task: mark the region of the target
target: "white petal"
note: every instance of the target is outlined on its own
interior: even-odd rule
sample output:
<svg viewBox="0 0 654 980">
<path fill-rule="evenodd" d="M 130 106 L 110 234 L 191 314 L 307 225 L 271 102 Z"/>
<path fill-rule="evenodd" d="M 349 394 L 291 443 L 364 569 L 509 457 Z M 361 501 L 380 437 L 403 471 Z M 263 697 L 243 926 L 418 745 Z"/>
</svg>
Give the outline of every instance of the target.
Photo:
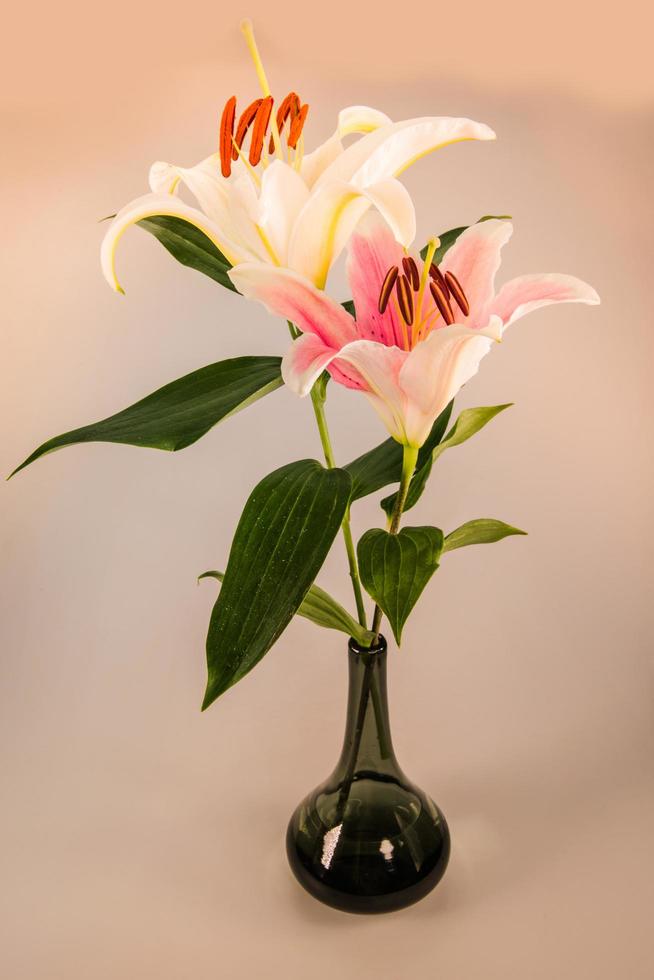
<svg viewBox="0 0 654 980">
<path fill-rule="evenodd" d="M 276 160 L 264 171 L 259 199 L 259 216 L 258 223 L 268 239 L 281 265 L 287 265 L 288 246 L 294 224 L 302 208 L 309 198 L 309 191 L 303 179 L 295 170 L 282 160 Z"/>
<path fill-rule="evenodd" d="M 371 204 L 357 190 L 342 182 L 334 181 L 313 192 L 298 217 L 290 241 L 288 253 L 288 265 L 320 287 L 324 287 L 330 267 L 344 246 L 362 216 Z"/>
<path fill-rule="evenodd" d="M 412 199 L 409 193 L 401 182 L 392 177 L 366 188 L 365 195 L 375 206 L 390 227 L 397 241 L 407 249 L 414 240 L 416 232 L 416 220 L 415 211 Z"/>
<path fill-rule="evenodd" d="M 495 135 L 489 127 L 464 118 L 438 117 L 421 117 L 383 126 L 363 137 L 345 150 L 323 173 L 317 184 L 321 186 L 335 179 L 353 183 L 361 188 L 387 178 L 397 176 L 410 165 L 422 156 L 450 143 L 471 139 L 486 140 L 494 139 Z"/>
<path fill-rule="evenodd" d="M 233 241 L 226 239 L 217 225 L 199 210 L 188 205 L 171 195 L 148 194 L 131 202 L 117 214 L 104 237 L 101 249 L 101 263 L 103 272 L 110 285 L 118 292 L 123 292 L 115 273 L 115 253 L 118 242 L 126 230 L 132 225 L 143 219 L 159 215 L 177 217 L 190 223 L 204 233 L 233 265 L 252 256 Z"/>
<path fill-rule="evenodd" d="M 338 362 L 344 361 L 354 366 L 359 375 L 368 386 L 368 391 L 364 392 L 390 433 L 398 442 L 407 443 L 406 424 L 407 400 L 399 382 L 403 366 L 406 362 L 408 353 L 396 347 L 388 347 L 375 341 L 359 340 L 344 346 L 338 355 Z"/>
<path fill-rule="evenodd" d="M 228 183 L 222 176 L 218 154 L 214 154 L 191 168 L 186 168 L 158 161 L 151 166 L 149 177 L 149 184 L 153 193 L 174 193 L 181 181 L 195 197 L 202 211 L 218 224 L 222 224 L 229 196 Z"/>
<path fill-rule="evenodd" d="M 343 146 L 337 131 L 332 136 L 310 153 L 304 154 L 301 161 L 300 174 L 308 188 L 312 188 L 325 169 L 343 152 Z"/>
<path fill-rule="evenodd" d="M 371 133 L 382 126 L 390 124 L 392 120 L 384 112 L 365 106 L 350 106 L 343 109 L 339 114 L 337 131 L 339 136 L 343 139 L 346 135 Z"/>
<path fill-rule="evenodd" d="M 406 430 L 409 444 L 419 447 L 424 442 L 436 418 L 465 383 L 477 373 L 480 362 L 494 344 L 491 337 L 480 331 L 455 324 L 434 331 L 410 352 L 400 373 L 399 381 L 411 408 L 407 412 Z"/>
</svg>

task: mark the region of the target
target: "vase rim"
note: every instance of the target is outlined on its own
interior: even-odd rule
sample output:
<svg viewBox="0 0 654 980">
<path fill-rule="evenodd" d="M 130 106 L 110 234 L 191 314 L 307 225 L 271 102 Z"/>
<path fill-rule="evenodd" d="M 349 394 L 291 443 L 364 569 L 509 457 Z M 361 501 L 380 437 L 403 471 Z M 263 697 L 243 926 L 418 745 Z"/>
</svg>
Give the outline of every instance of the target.
<svg viewBox="0 0 654 980">
<path fill-rule="evenodd" d="M 350 637 L 348 645 L 350 652 L 360 656 L 374 654 L 378 655 L 387 652 L 387 643 L 385 637 L 380 633 L 375 644 L 368 648 L 362 646 L 352 637 Z"/>
</svg>

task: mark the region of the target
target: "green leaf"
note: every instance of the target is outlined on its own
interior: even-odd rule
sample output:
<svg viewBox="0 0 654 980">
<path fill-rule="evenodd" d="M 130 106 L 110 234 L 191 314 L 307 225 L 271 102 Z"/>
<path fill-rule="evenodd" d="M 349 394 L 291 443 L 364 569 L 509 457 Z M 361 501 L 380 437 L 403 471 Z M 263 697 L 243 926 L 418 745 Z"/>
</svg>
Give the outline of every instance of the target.
<svg viewBox="0 0 654 980">
<path fill-rule="evenodd" d="M 358 544 L 359 569 L 363 585 L 388 618 L 396 640 L 399 646 L 404 624 L 430 578 L 437 569 L 443 544 L 443 534 L 440 529 L 428 527 L 405 527 L 396 536 L 380 529 L 371 529 L 364 534 Z"/>
<path fill-rule="evenodd" d="M 461 412 L 453 426 L 442 441 L 433 449 L 432 455 L 434 463 L 440 455 L 448 449 L 459 445 L 466 441 L 479 431 L 499 413 L 512 406 L 513 402 L 496 406 L 481 407 L 465 409 Z"/>
<path fill-rule="evenodd" d="M 439 236 L 440 240 L 440 245 L 434 255 L 433 262 L 438 265 L 443 259 L 446 253 L 456 241 L 461 234 L 471 226 L 462 226 L 445 231 Z M 477 220 L 477 224 L 491 219 L 507 220 L 512 217 L 509 215 L 486 215 Z M 426 258 L 427 250 L 427 245 L 419 252 L 423 260 Z"/>
<path fill-rule="evenodd" d="M 364 629 L 334 598 L 317 585 L 313 583 L 298 609 L 297 614 L 322 627 L 338 630 L 354 638 L 361 647 L 369 647 L 374 637 L 372 632 Z M 222 582 L 225 574 L 217 571 L 208 571 L 199 576 L 199 580 L 210 576 Z"/>
<path fill-rule="evenodd" d="M 315 460 L 301 460 L 284 466 L 265 477 L 253 490 L 245 506 L 234 536 L 222 587 L 211 616 L 207 639 L 208 682 L 203 705 L 203 711 L 221 694 L 243 677 L 260 661 L 281 634 L 301 605 L 331 546 L 347 509 L 351 490 L 351 479 L 345 471 L 337 468 L 325 469 Z"/>
<path fill-rule="evenodd" d="M 445 537 L 442 552 L 446 552 L 470 545 L 479 544 L 493 543 L 511 535 L 526 535 L 526 532 L 500 521 L 492 519 L 476 519 L 465 523 Z"/>
<path fill-rule="evenodd" d="M 202 231 L 183 219 L 172 216 L 157 215 L 141 220 L 136 224 L 152 235 L 182 264 L 204 274 L 228 289 L 236 291 L 227 274 L 232 266 L 228 260 Z"/>
<path fill-rule="evenodd" d="M 353 486 L 352 501 L 370 494 L 392 483 L 399 483 L 402 469 L 403 447 L 393 439 L 389 438 L 371 450 L 349 463 L 345 468 L 351 474 Z M 442 438 L 450 418 L 453 406 L 452 400 L 436 420 L 427 439 L 421 448 L 417 463 L 417 469 L 427 464 L 431 458 L 431 454 Z"/>
<path fill-rule="evenodd" d="M 282 385 L 280 369 L 281 360 L 277 357 L 241 357 L 212 364 L 172 382 L 122 411 L 103 420 L 68 432 L 47 441 L 34 451 L 11 475 L 45 454 L 69 445 L 97 441 L 117 443 L 175 451 L 194 443 L 217 423 Z"/>
</svg>

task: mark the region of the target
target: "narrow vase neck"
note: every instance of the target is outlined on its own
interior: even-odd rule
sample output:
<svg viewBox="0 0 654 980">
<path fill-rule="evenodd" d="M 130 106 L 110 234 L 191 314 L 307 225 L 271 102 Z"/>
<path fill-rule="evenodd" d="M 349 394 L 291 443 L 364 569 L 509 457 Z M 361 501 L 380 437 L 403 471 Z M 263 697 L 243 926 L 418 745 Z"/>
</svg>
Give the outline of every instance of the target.
<svg viewBox="0 0 654 980">
<path fill-rule="evenodd" d="M 363 650 L 351 639 L 349 645 L 349 685 L 346 727 L 342 752 L 339 766 L 346 766 L 354 772 L 367 769 L 377 769 L 396 765 L 391 736 L 388 705 L 386 667 L 387 649 L 385 640 L 380 637 L 378 645 L 369 651 Z"/>
</svg>

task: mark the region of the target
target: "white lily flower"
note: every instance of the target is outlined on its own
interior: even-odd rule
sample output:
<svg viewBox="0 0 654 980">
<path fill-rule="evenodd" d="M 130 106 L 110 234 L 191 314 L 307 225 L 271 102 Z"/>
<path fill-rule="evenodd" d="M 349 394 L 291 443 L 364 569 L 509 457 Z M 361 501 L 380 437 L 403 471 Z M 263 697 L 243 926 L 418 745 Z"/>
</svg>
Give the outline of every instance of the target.
<svg viewBox="0 0 654 980">
<path fill-rule="evenodd" d="M 291 269 L 323 289 L 330 269 L 365 211 L 372 206 L 382 214 L 400 245 L 408 248 L 415 236 L 415 212 L 410 196 L 397 177 L 417 159 L 447 144 L 467 140 L 490 140 L 496 138 L 490 127 L 465 118 L 423 117 L 393 123 L 383 112 L 364 106 L 351 106 L 340 112 L 335 133 L 311 153 L 304 154 L 302 132 L 308 109 L 293 92 L 286 96 L 275 115 L 267 81 L 249 23 L 243 26 L 265 96 L 246 108 L 235 129 L 235 98 L 229 100 L 222 115 L 220 149 L 190 169 L 157 161 L 151 168 L 149 180 L 151 192 L 131 202 L 116 215 L 103 241 L 101 258 L 104 275 L 115 291 L 122 292 L 115 270 L 115 249 L 124 231 L 141 220 L 161 214 L 186 220 L 205 234 L 233 266 L 243 263 L 262 262 Z M 197 208 L 185 203 L 176 195 L 183 184 L 197 200 Z M 343 138 L 355 134 L 361 138 L 344 148 Z M 247 158 L 242 145 L 248 132 L 252 133 Z M 284 140 L 283 127 L 289 121 L 289 132 Z"/>
</svg>

